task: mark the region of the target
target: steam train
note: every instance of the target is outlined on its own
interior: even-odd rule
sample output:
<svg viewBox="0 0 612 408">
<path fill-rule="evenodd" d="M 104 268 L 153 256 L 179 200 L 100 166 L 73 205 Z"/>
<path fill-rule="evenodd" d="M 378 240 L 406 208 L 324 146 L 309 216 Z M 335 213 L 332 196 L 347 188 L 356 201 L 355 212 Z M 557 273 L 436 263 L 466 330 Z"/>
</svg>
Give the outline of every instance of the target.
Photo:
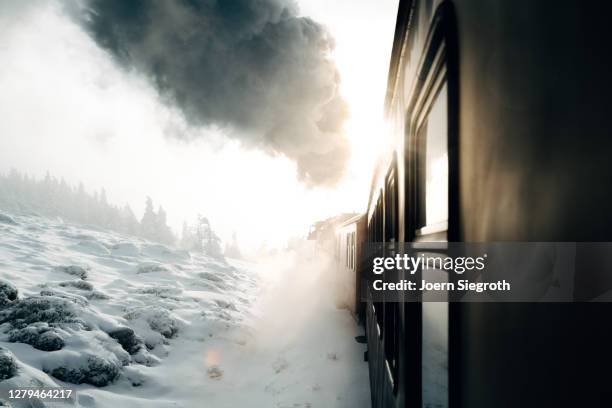
<svg viewBox="0 0 612 408">
<path fill-rule="evenodd" d="M 367 264 L 362 255 L 364 243 L 532 241 L 612 241 L 611 122 L 612 118 L 611 85 L 610 7 L 606 2 L 509 0 L 400 0 L 388 78 L 385 113 L 392 130 L 392 137 L 373 177 L 366 214 L 347 220 L 336 228 L 335 250 L 339 272 L 351 277 L 341 290 L 343 301 L 366 328 L 372 407 L 455 407 L 484 408 L 612 406 L 612 304 L 595 301 L 608 289 L 610 265 L 592 265 L 590 274 L 577 274 L 574 279 L 573 303 L 480 303 L 375 301 L 358 282 L 367 278 Z"/>
</svg>

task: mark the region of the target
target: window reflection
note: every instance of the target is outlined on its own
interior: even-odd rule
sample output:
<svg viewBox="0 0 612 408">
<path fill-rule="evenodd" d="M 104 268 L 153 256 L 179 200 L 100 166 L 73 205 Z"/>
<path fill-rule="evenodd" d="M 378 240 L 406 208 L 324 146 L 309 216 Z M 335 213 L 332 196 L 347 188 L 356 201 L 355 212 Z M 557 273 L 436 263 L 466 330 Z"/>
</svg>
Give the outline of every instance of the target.
<svg viewBox="0 0 612 408">
<path fill-rule="evenodd" d="M 419 197 L 418 210 L 418 228 L 439 224 L 447 221 L 448 217 L 448 155 L 447 148 L 448 144 L 447 127 L 447 88 L 445 84 L 438 93 L 426 119 L 419 129 L 417 135 L 419 147 L 418 172 L 418 193 Z"/>
</svg>

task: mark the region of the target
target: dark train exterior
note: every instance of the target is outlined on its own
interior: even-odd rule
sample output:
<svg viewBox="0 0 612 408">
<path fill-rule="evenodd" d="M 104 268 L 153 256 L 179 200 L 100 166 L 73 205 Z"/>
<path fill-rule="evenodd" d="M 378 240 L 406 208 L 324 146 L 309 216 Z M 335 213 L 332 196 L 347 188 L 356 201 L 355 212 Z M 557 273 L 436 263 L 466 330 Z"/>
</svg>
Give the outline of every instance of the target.
<svg viewBox="0 0 612 408">
<path fill-rule="evenodd" d="M 399 7 L 386 96 L 386 116 L 392 127 L 393 138 L 374 176 L 365 221 L 364 241 L 394 243 L 421 241 L 612 241 L 612 178 L 611 174 L 612 136 L 610 129 L 612 96 L 609 31 L 610 11 L 605 2 L 510 0 L 401 1 Z M 612 308 L 609 303 L 458 303 L 374 302 L 370 300 L 354 307 L 366 325 L 373 407 L 468 407 L 473 408 L 532 407 L 589 407 L 612 406 L 610 381 L 612 366 Z M 589 276 L 575 276 L 574 300 L 587 301 L 601 295 L 604 288 L 589 284 Z"/>
</svg>

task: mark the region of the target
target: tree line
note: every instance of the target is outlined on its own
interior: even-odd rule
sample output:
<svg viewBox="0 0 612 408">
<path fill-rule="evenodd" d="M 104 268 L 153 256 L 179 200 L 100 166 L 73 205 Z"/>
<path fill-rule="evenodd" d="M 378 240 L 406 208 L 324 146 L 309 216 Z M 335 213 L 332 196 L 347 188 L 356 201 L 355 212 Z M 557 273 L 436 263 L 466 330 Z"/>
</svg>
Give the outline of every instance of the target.
<svg viewBox="0 0 612 408">
<path fill-rule="evenodd" d="M 77 187 L 69 185 L 64 179 L 58 179 L 47 173 L 43 179 L 37 179 L 12 169 L 7 175 L 0 174 L 0 208 L 19 213 L 34 213 L 47 216 L 57 216 L 72 222 L 92 225 L 131 235 L 138 236 L 157 242 L 170 245 L 176 244 L 177 239 L 172 230 L 167 223 L 167 214 L 161 205 L 155 211 L 152 199 L 147 196 L 144 216 L 139 221 L 129 205 L 117 206 L 108 202 L 105 189 L 91 193 L 87 192 L 82 182 Z"/>
</svg>

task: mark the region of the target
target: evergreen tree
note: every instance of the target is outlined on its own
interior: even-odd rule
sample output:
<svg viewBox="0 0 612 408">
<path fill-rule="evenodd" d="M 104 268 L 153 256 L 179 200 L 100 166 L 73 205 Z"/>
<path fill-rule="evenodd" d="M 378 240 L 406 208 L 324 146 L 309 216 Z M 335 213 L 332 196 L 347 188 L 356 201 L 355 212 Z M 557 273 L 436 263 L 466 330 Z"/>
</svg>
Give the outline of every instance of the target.
<svg viewBox="0 0 612 408">
<path fill-rule="evenodd" d="M 160 206 L 157 213 L 156 222 L 156 240 L 161 243 L 168 244 L 173 244 L 175 240 L 174 236 L 171 229 L 167 224 L 167 217 L 166 213 L 162 207 Z"/>
<path fill-rule="evenodd" d="M 145 211 L 141 221 L 141 235 L 145 238 L 149 239 L 154 240 L 156 235 L 156 225 L 157 221 L 156 219 L 156 215 L 153 208 L 153 202 L 151 198 L 147 196 L 145 207 Z"/>
</svg>

